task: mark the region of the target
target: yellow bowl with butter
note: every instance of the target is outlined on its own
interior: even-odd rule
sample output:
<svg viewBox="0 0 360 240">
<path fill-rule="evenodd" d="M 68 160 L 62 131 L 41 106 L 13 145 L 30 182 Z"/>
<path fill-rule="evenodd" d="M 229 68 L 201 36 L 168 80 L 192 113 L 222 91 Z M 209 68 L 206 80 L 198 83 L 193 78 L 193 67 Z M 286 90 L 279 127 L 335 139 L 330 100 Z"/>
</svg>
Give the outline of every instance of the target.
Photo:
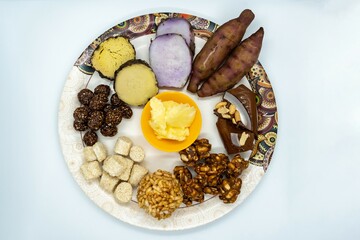
<svg viewBox="0 0 360 240">
<path fill-rule="evenodd" d="M 154 129 L 150 125 L 149 121 L 151 120 L 151 110 L 150 101 L 146 104 L 142 112 L 141 121 L 141 125 L 143 134 L 147 141 L 153 146 L 158 149 L 162 151 L 169 152 L 176 152 L 186 148 L 192 144 L 196 140 L 200 133 L 202 124 L 202 119 L 200 110 L 194 100 L 185 94 L 180 92 L 172 91 L 167 91 L 154 96 L 158 99 L 162 101 L 173 101 L 177 103 L 189 104 L 190 106 L 194 107 L 196 111 L 194 119 L 192 123 L 189 128 L 189 135 L 182 141 L 166 139 L 159 139 L 155 133 Z"/>
</svg>

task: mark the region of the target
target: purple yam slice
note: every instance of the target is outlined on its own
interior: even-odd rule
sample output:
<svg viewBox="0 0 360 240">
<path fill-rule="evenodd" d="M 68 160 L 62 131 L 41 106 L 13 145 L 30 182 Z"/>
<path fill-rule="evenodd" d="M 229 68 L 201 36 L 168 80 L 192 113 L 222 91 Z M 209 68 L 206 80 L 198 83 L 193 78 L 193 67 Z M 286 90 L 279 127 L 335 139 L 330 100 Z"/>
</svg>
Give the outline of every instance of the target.
<svg viewBox="0 0 360 240">
<path fill-rule="evenodd" d="M 164 35 L 165 34 L 171 34 L 176 33 L 174 34 L 179 34 L 185 39 L 187 44 L 192 52 L 193 54 L 195 49 L 194 34 L 193 29 L 191 25 L 186 19 L 182 18 L 168 18 L 164 20 L 158 25 L 156 36 Z"/>
<path fill-rule="evenodd" d="M 191 72 L 192 64 L 192 54 L 184 38 L 177 34 L 167 34 L 156 37 L 152 42 L 151 41 L 149 54 L 150 64 L 156 76 L 158 83 L 158 87 L 182 88 L 186 83 L 188 79 Z"/>
</svg>

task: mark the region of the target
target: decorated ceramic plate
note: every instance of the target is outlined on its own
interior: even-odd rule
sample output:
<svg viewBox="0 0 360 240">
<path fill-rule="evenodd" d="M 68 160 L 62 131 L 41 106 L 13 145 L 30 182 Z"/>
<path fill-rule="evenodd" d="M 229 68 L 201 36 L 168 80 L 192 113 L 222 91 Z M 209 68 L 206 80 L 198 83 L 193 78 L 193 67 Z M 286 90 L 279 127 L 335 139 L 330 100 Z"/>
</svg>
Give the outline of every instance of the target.
<svg viewBox="0 0 360 240">
<path fill-rule="evenodd" d="M 73 124 L 74 120 L 73 113 L 76 108 L 80 106 L 77 96 L 78 92 L 84 88 L 94 89 L 97 85 L 102 84 L 113 86 L 112 82 L 101 77 L 91 66 L 90 59 L 94 51 L 99 44 L 110 37 L 117 36 L 127 36 L 136 49 L 136 58 L 149 62 L 149 44 L 154 37 L 157 26 L 163 19 L 171 17 L 179 17 L 187 19 L 194 28 L 195 35 L 196 55 L 208 39 L 219 26 L 215 23 L 193 15 L 178 13 L 155 13 L 136 17 L 120 23 L 106 31 L 89 45 L 75 62 L 66 80 L 59 105 L 58 126 L 60 141 L 65 161 L 72 175 L 81 188 L 92 201 L 109 214 L 127 223 L 148 229 L 167 230 L 176 230 L 192 228 L 205 224 L 220 218 L 242 203 L 254 189 L 265 173 L 269 165 L 274 151 L 278 128 L 277 117 L 277 109 L 273 89 L 262 65 L 258 61 L 251 70 L 241 82 L 255 93 L 258 114 L 258 137 L 255 144 L 255 150 L 249 160 L 249 167 L 241 173 L 242 184 L 241 191 L 235 203 L 225 204 L 216 196 L 206 196 L 204 202 L 194 204 L 190 206 L 181 205 L 170 217 L 162 220 L 155 219 L 138 206 L 135 190 L 130 202 L 126 204 L 120 204 L 116 202 L 113 195 L 103 190 L 99 185 L 99 181 L 87 182 L 81 174 L 80 168 L 84 161 L 83 152 L 84 144 L 82 140 L 83 133 L 74 130 Z M 161 169 L 172 172 L 173 168 L 178 165 L 183 165 L 177 152 L 167 152 L 156 149 L 146 140 L 141 130 L 141 121 L 142 107 L 133 107 L 133 116 L 129 119 L 123 119 L 119 125 L 117 134 L 113 137 L 105 137 L 98 133 L 99 141 L 105 144 L 109 154 L 113 154 L 114 145 L 118 136 L 127 136 L 137 145 L 142 146 L 146 154 L 146 158 L 141 164 L 151 172 Z M 216 96 L 209 98 L 199 98 L 196 94 L 192 94 L 185 89 L 181 90 L 195 101 L 201 112 L 203 121 L 199 138 L 207 138 L 212 145 L 211 153 L 226 153 L 218 132 L 216 128 L 217 117 L 213 114 L 213 107 L 221 100 L 223 96 Z M 166 91 L 160 89 L 160 93 Z"/>
</svg>

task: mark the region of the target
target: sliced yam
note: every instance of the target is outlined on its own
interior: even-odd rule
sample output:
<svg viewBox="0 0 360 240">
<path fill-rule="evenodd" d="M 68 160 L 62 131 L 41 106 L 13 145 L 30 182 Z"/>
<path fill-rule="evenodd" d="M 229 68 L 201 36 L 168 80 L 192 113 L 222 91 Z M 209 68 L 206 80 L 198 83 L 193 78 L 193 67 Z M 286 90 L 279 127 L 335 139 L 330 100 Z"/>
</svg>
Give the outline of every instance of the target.
<svg viewBox="0 0 360 240">
<path fill-rule="evenodd" d="M 108 79 L 113 80 L 115 76 L 115 72 L 121 65 L 130 60 L 135 59 L 136 55 L 135 50 L 133 46 L 130 42 L 128 38 L 121 36 L 117 37 L 111 37 L 101 43 L 95 50 L 91 58 L 91 63 L 94 69 L 98 71 L 100 76 Z"/>
<path fill-rule="evenodd" d="M 186 83 L 188 79 L 191 72 L 192 62 L 192 55 L 190 50 L 186 43 L 184 38 L 177 34 L 167 34 L 156 37 L 151 43 L 150 46 L 150 51 L 149 56 L 150 60 L 150 64 L 155 74 L 158 81 L 158 86 L 161 87 L 182 88 Z"/>
<path fill-rule="evenodd" d="M 143 105 L 148 102 L 148 100 L 157 94 L 158 90 L 156 77 L 150 66 L 144 61 L 139 59 L 131 60 L 121 66 L 115 75 L 114 89 L 120 99 L 126 103 L 133 106 L 139 106 Z"/>
<path fill-rule="evenodd" d="M 182 36 L 186 41 L 187 44 L 192 52 L 193 53 L 194 53 L 195 47 L 194 34 L 193 29 L 191 25 L 186 19 L 182 18 L 169 18 L 165 19 L 159 24 L 156 32 L 156 36 L 158 36 L 168 34 L 178 34 Z"/>
</svg>

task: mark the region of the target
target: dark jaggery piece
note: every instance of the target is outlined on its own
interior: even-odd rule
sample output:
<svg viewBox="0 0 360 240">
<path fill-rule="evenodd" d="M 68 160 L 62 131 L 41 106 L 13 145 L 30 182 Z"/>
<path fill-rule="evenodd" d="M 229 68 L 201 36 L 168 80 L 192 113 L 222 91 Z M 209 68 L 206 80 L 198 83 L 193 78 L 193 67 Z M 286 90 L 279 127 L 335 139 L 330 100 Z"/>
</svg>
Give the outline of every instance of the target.
<svg viewBox="0 0 360 240">
<path fill-rule="evenodd" d="M 242 84 L 234 89 L 228 90 L 228 92 L 238 99 L 243 106 L 244 106 L 246 110 L 249 115 L 251 122 L 251 131 L 253 131 L 256 137 L 257 133 L 258 123 L 257 111 L 256 102 L 256 94 L 244 85 Z"/>
<path fill-rule="evenodd" d="M 244 129 L 238 128 L 229 121 L 225 119 L 219 118 L 216 124 L 216 125 L 224 146 L 228 154 L 233 154 L 246 151 L 251 150 L 253 149 L 254 141 L 254 133 L 248 130 Z M 237 134 L 237 139 L 239 142 L 239 144 L 234 144 L 232 140 L 231 134 Z M 241 146 L 240 147 L 240 142 L 246 138 L 243 145 Z M 242 140 L 242 136 L 243 134 L 243 138 Z"/>
</svg>

